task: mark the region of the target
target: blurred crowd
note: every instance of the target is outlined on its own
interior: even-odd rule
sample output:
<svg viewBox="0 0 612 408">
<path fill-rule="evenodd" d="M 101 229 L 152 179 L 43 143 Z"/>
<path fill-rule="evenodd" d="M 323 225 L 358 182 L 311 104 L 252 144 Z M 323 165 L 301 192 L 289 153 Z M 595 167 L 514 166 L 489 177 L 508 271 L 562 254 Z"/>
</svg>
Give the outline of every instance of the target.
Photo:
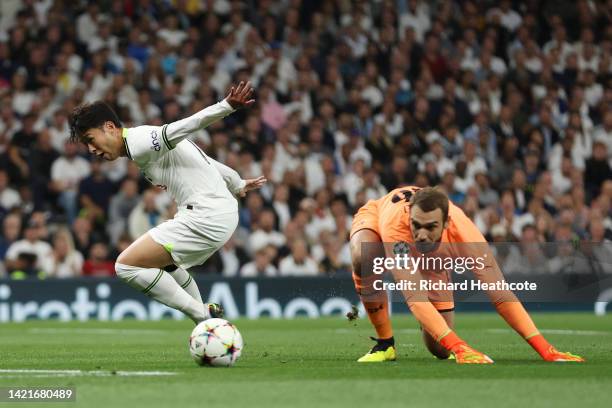
<svg viewBox="0 0 612 408">
<path fill-rule="evenodd" d="M 612 237 L 612 1 L 356 0 L 102 0 L 97 1 L 5 0 L 0 1 L 0 241 L 1 277 L 112 276 L 115 256 L 145 231 L 175 214 L 173 198 L 147 182 L 127 158 L 105 163 L 88 156 L 84 146 L 69 143 L 68 115 L 76 105 L 102 99 L 114 107 L 126 127 L 168 123 L 198 111 L 223 98 L 230 84 L 249 79 L 257 90 L 257 104 L 191 136 L 211 156 L 237 170 L 244 179 L 264 174 L 270 183 L 241 200 L 239 227 L 231 241 L 196 272 L 249 277 L 351 273 L 348 234 L 353 214 L 364 203 L 402 185 L 440 185 L 473 220 L 487 238 L 496 242 L 520 242 L 525 254 L 545 242 L 604 242 Z"/>
</svg>

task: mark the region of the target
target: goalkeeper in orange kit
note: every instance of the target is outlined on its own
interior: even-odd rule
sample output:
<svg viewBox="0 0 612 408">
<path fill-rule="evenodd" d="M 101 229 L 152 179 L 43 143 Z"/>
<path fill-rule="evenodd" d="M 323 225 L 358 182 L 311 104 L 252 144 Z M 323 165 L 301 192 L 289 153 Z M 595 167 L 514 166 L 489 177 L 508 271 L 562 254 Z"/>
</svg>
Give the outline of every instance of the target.
<svg viewBox="0 0 612 408">
<path fill-rule="evenodd" d="M 354 219 L 350 236 L 350 243 L 355 285 L 369 318 L 377 333 L 376 345 L 357 361 L 362 362 L 378 362 L 395 360 L 396 356 L 393 333 L 388 311 L 388 300 L 386 292 L 375 288 L 374 281 L 381 278 L 366 267 L 368 254 L 362 254 L 362 244 L 400 243 L 407 242 L 406 246 L 415 245 L 422 252 L 427 252 L 443 243 L 470 251 L 475 247 L 488 248 L 485 238 L 462 210 L 450 202 L 444 193 L 435 188 L 402 187 L 392 191 L 378 200 L 371 200 L 360 208 Z M 491 358 L 471 347 L 453 331 L 454 305 L 451 297 L 429 292 L 424 297 L 416 295 L 406 295 L 407 305 L 422 327 L 424 342 L 431 353 L 442 360 L 454 356 L 457 363 L 487 364 L 494 362 Z M 527 312 L 511 291 L 497 290 L 486 292 L 497 311 L 511 327 L 529 343 L 545 361 L 583 362 L 584 358 L 556 350 L 540 333 Z M 492 254 L 482 269 L 473 273 L 484 283 L 502 280 L 503 276 Z M 385 256 L 394 257 L 393 250 L 385 245 Z M 447 272 L 437 275 L 448 281 L 451 277 Z"/>
</svg>

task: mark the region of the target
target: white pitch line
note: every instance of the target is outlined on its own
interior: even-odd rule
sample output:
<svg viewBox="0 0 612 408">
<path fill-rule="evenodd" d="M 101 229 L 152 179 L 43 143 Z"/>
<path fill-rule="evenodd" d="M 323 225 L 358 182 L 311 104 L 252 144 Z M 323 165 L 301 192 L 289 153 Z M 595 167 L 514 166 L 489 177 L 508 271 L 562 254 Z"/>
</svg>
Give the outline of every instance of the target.
<svg viewBox="0 0 612 408">
<path fill-rule="evenodd" d="M 38 378 L 47 377 L 65 377 L 88 376 L 106 377 L 115 376 L 139 376 L 143 377 L 156 376 L 169 376 L 176 375 L 176 372 L 156 371 L 107 371 L 95 370 L 91 371 L 77 370 L 56 370 L 34 369 L 0 369 L 0 377 L 4 378 L 19 377 L 34 377 Z"/>
<path fill-rule="evenodd" d="M 576 335 L 581 336 L 589 336 L 608 335 L 612 335 L 612 332 L 608 331 L 582 330 L 549 329 L 544 329 L 539 331 L 544 334 Z M 502 333 L 504 334 L 514 332 L 510 329 L 498 328 L 494 328 L 492 329 L 484 329 L 490 333 Z M 396 330 L 396 332 L 410 334 L 421 333 L 421 330 L 417 329 L 411 329 L 408 328 Z M 355 329 L 338 328 L 333 331 L 339 334 L 351 333 L 355 333 Z"/>
<path fill-rule="evenodd" d="M 547 334 L 576 335 L 583 336 L 612 335 L 612 332 L 606 331 L 584 330 L 577 330 L 555 329 L 542 329 L 544 330 L 538 330 L 542 333 Z M 486 331 L 493 333 L 509 333 L 514 331 L 509 329 L 487 329 Z"/>
<path fill-rule="evenodd" d="M 408 328 L 404 329 L 401 329 L 395 330 L 395 332 L 402 333 L 410 334 L 421 333 L 421 330 L 417 329 L 413 329 Z M 334 330 L 334 332 L 339 334 L 354 333 L 356 332 L 356 329 L 339 328 Z"/>
<path fill-rule="evenodd" d="M 79 334 L 162 334 L 167 333 L 172 330 L 167 331 L 155 329 L 122 329 L 100 328 L 32 328 L 27 331 L 34 334 L 38 333 L 41 334 Z"/>
</svg>

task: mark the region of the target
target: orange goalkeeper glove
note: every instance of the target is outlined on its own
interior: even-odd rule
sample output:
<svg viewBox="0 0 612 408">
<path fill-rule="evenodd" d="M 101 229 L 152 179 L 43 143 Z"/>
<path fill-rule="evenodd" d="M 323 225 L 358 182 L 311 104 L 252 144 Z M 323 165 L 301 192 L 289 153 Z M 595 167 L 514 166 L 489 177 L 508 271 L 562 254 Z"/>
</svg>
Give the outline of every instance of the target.
<svg viewBox="0 0 612 408">
<path fill-rule="evenodd" d="M 530 337 L 526 340 L 540 355 L 545 361 L 556 362 L 583 362 L 586 360 L 579 356 L 572 354 L 568 352 L 560 352 L 545 339 L 541 334 L 537 334 L 537 335 Z"/>
<path fill-rule="evenodd" d="M 459 337 L 453 331 L 449 331 L 438 340 L 441 345 L 453 353 L 457 364 L 489 364 L 494 363 L 492 359 L 486 355 L 469 346 L 466 342 Z"/>
</svg>

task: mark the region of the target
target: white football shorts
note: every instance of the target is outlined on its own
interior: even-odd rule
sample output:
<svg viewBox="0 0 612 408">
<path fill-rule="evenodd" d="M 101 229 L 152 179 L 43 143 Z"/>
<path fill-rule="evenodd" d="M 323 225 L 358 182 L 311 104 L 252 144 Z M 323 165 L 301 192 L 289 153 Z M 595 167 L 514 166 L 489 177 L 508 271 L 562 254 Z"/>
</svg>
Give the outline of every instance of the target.
<svg viewBox="0 0 612 408">
<path fill-rule="evenodd" d="M 189 209 L 182 207 L 177 213 L 173 219 L 166 221 L 148 231 L 154 241 L 164 246 L 171 255 L 176 265 L 184 269 L 202 264 L 226 243 L 234 232 L 238 224 L 238 211 L 228 213 L 211 215 L 207 215 L 207 211 L 196 209 L 198 208 Z"/>
</svg>

